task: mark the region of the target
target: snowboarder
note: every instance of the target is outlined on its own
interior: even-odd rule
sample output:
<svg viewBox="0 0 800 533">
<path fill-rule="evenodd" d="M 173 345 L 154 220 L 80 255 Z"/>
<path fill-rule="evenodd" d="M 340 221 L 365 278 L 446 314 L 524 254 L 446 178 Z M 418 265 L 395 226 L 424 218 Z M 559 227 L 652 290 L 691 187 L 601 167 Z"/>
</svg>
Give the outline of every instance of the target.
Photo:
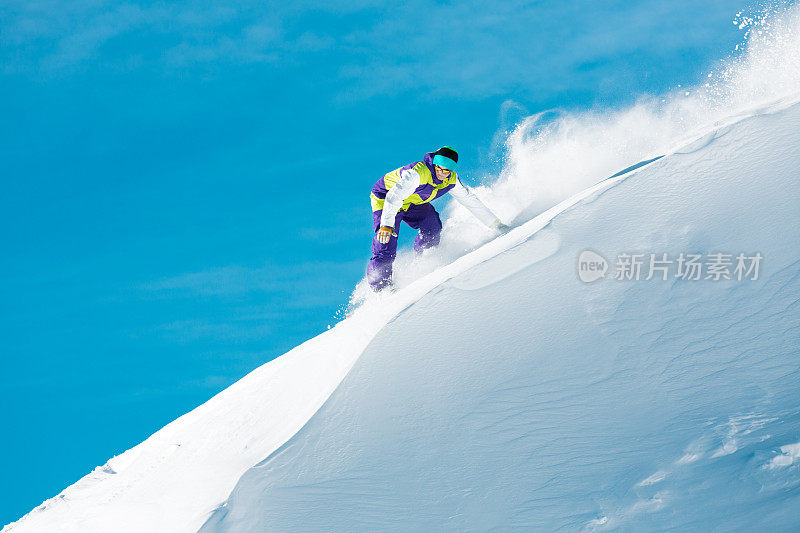
<svg viewBox="0 0 800 533">
<path fill-rule="evenodd" d="M 405 221 L 411 228 L 419 230 L 413 248 L 418 253 L 439 243 L 442 223 L 437 212 L 429 202 L 449 192 L 477 218 L 488 227 L 503 232 L 510 229 L 468 189 L 460 182 L 455 171 L 459 155 L 452 147 L 446 146 L 434 152 L 426 153 L 422 161 L 409 164 L 388 173 L 376 182 L 370 195 L 372 207 L 375 236 L 372 243 L 372 256 L 367 267 L 367 279 L 371 287 L 377 291 L 391 285 L 392 264 L 396 256 L 397 242 L 400 221 Z"/>
</svg>

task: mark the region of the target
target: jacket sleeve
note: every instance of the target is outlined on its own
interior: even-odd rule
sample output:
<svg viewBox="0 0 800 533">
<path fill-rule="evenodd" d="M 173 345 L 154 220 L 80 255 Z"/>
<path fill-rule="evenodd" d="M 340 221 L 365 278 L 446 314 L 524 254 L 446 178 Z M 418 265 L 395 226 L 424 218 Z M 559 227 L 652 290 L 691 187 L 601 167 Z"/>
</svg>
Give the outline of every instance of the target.
<svg viewBox="0 0 800 533">
<path fill-rule="evenodd" d="M 501 222 L 497 216 L 490 210 L 483 203 L 474 193 L 460 182 L 458 178 L 454 187 L 450 192 L 458 202 L 463 205 L 479 220 L 485 225 L 490 228 L 496 228 Z"/>
<path fill-rule="evenodd" d="M 421 183 L 421 179 L 418 173 L 413 169 L 406 169 L 401 172 L 400 178 L 394 186 L 390 188 L 386 195 L 381 217 L 380 225 L 385 226 L 394 227 L 396 215 L 407 198 L 412 195 L 417 188 Z"/>
</svg>

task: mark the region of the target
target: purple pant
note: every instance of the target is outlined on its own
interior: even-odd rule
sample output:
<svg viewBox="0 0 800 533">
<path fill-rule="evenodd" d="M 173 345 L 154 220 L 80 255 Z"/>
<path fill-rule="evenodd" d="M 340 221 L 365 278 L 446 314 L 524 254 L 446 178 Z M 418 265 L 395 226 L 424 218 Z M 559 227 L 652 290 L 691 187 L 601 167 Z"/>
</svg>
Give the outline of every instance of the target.
<svg viewBox="0 0 800 533">
<path fill-rule="evenodd" d="M 420 252 L 439 243 L 442 224 L 438 214 L 430 203 L 412 205 L 405 211 L 399 211 L 394 222 L 395 233 L 399 233 L 399 225 L 402 220 L 412 228 L 420 230 L 414 242 L 414 251 Z M 389 242 L 384 244 L 377 241 L 377 232 L 380 227 L 380 222 L 382 211 L 373 211 L 373 224 L 376 234 L 372 242 L 372 256 L 367 267 L 367 280 L 373 288 L 379 289 L 386 285 L 390 282 L 392 274 L 392 264 L 396 256 L 397 244 L 397 237 L 391 236 Z"/>
</svg>

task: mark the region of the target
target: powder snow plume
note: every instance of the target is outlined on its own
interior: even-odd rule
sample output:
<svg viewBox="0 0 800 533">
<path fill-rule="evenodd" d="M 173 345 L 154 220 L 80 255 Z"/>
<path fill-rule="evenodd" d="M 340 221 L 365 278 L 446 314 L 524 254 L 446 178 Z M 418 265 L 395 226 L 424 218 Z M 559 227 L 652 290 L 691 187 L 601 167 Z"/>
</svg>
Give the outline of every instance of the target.
<svg viewBox="0 0 800 533">
<path fill-rule="evenodd" d="M 794 100 L 800 86 L 800 6 L 766 9 L 754 14 L 737 13 L 733 21 L 744 32 L 743 39 L 731 56 L 702 74 L 703 81 L 692 88 L 678 87 L 669 94 L 661 97 L 643 96 L 632 106 L 619 110 L 572 112 L 547 111 L 525 118 L 509 136 L 505 143 L 506 159 L 504 167 L 492 186 L 486 187 L 481 191 L 505 216 L 518 222 L 528 219 L 556 203 L 633 164 L 666 153 L 719 125 L 766 104 L 782 99 Z"/>
<path fill-rule="evenodd" d="M 731 21 L 743 31 L 742 40 L 726 59 L 700 73 L 702 81 L 691 87 L 679 86 L 664 96 L 643 95 L 625 109 L 573 111 L 547 110 L 529 116 L 516 125 L 505 141 L 504 164 L 498 176 L 484 175 L 479 181 L 484 184 L 474 188 L 483 201 L 506 222 L 515 225 L 526 221 L 561 201 L 634 164 L 668 153 L 713 129 L 777 100 L 796 101 L 800 84 L 800 5 L 783 4 L 737 13 Z M 449 202 L 444 209 L 444 226 L 440 246 L 420 256 L 402 246 L 398 252 L 394 274 L 395 285 L 401 288 L 492 239 L 494 234 L 481 225 L 467 210 L 456 202 Z M 362 279 L 351 296 L 349 305 L 339 313 L 351 312 L 364 301 L 376 298 Z M 414 231 L 404 227 L 402 233 Z"/>
</svg>

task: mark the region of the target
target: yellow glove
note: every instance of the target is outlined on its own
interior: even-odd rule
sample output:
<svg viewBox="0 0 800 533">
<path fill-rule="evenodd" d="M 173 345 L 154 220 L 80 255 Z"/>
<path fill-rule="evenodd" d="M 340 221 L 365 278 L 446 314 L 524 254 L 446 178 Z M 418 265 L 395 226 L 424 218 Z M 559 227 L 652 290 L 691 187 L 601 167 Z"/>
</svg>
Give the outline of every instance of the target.
<svg viewBox="0 0 800 533">
<path fill-rule="evenodd" d="M 387 244 L 392 236 L 397 236 L 392 227 L 387 226 L 383 226 L 377 231 L 378 242 L 382 244 Z"/>
</svg>

